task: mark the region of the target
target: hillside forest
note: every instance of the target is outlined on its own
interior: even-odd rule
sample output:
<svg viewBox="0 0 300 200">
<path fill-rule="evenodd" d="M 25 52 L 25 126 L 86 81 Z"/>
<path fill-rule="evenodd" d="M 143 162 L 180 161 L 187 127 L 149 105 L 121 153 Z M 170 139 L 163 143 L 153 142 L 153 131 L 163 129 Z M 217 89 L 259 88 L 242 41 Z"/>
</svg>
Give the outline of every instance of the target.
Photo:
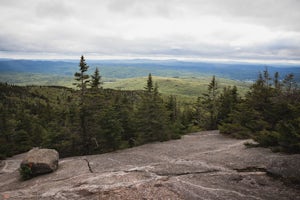
<svg viewBox="0 0 300 200">
<path fill-rule="evenodd" d="M 177 96 L 171 95 L 162 95 L 159 91 L 159 86 L 150 73 L 143 90 L 124 90 L 104 89 L 101 74 L 98 68 L 90 75 L 88 64 L 82 55 L 78 70 L 74 75 L 74 84 L 77 89 L 59 86 L 18 86 L 6 83 L 0 83 L 0 158 L 3 159 L 10 156 L 27 151 L 33 147 L 53 148 L 59 151 L 61 157 L 104 153 L 119 149 L 128 148 L 151 142 L 164 141 L 172 139 L 179 139 L 183 134 L 194 131 L 219 129 L 222 134 L 238 138 L 252 138 L 256 143 L 251 145 L 269 147 L 276 151 L 282 151 L 290 153 L 300 153 L 300 90 L 292 73 L 281 78 L 279 73 L 270 74 L 267 69 L 259 74 L 257 79 L 251 86 L 249 91 L 244 95 L 240 95 L 236 86 L 219 87 L 217 78 L 213 75 L 205 92 L 192 102 L 183 102 L 178 100 Z"/>
</svg>

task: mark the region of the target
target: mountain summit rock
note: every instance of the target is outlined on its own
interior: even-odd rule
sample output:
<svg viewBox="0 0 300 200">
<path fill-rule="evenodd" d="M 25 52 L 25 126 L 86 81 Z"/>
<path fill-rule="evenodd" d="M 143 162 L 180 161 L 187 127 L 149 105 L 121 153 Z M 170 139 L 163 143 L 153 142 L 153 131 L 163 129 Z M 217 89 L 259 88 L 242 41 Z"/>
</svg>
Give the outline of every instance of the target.
<svg viewBox="0 0 300 200">
<path fill-rule="evenodd" d="M 104 154 L 64 158 L 59 160 L 59 167 L 56 171 L 24 181 L 20 180 L 18 169 L 25 155 L 17 155 L 0 162 L 0 199 L 18 200 L 23 199 L 32 199 L 47 200 L 54 199 L 65 200 L 69 199 L 76 200 L 88 199 L 92 200 L 107 199 L 117 200 L 148 199 L 176 199 L 239 200 L 289 199 L 300 200 L 298 185 L 289 185 L 282 182 L 280 178 L 269 176 L 268 166 L 286 168 L 280 163 L 285 162 L 296 165 L 300 162 L 291 162 L 300 159 L 300 154 L 290 155 L 279 153 L 274 153 L 265 148 L 248 148 L 244 144 L 250 140 L 238 140 L 224 136 L 215 131 L 206 131 L 185 135 L 179 140 L 173 140 L 165 142 L 158 142 L 118 151 Z M 299 170 L 300 166 L 294 166 L 295 170 Z"/>
</svg>

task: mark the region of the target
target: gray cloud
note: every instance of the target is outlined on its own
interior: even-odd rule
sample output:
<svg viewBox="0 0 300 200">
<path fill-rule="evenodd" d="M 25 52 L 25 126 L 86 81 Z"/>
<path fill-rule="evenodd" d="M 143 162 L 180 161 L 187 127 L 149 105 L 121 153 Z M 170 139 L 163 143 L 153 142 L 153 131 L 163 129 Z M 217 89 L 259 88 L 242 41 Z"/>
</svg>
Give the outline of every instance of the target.
<svg viewBox="0 0 300 200">
<path fill-rule="evenodd" d="M 214 0 L 210 1 L 204 0 L 193 0 L 193 3 L 189 4 L 184 4 L 180 5 L 188 10 L 197 10 L 201 15 L 205 15 L 209 14 L 222 17 L 227 19 L 234 20 L 242 21 L 247 23 L 251 23 L 262 24 L 268 27 L 273 28 L 278 27 L 285 28 L 289 28 L 292 30 L 300 30 L 300 24 L 298 23 L 300 19 L 300 1 L 298 0 L 254 0 L 252 1 L 248 0 L 244 1 L 238 0 Z"/>
<path fill-rule="evenodd" d="M 126 13 L 132 16 L 139 17 L 143 16 L 144 17 L 149 17 L 154 16 L 170 18 L 173 15 L 179 11 L 176 6 L 178 1 L 170 0 L 169 1 L 165 0 L 157 1 L 135 0 L 110 0 L 108 4 L 108 9 L 117 14 L 122 14 Z"/>
<path fill-rule="evenodd" d="M 159 56 L 197 58 L 201 57 L 232 59 L 271 59 L 298 60 L 300 53 L 300 1 L 296 0 L 225 0 L 189 0 L 185 1 L 173 0 L 87 0 L 83 2 L 78 0 L 0 0 L 1 4 L 0 11 L 0 55 L 14 57 L 14 53 L 22 51 L 28 54 L 45 54 L 73 55 L 77 56 L 83 52 L 101 56 L 135 56 L 152 57 Z"/>
<path fill-rule="evenodd" d="M 64 1 L 54 0 L 46 0 L 38 3 L 35 10 L 38 18 L 48 18 L 58 20 L 63 20 L 71 15 L 73 11 L 71 5 L 67 5 Z"/>
</svg>

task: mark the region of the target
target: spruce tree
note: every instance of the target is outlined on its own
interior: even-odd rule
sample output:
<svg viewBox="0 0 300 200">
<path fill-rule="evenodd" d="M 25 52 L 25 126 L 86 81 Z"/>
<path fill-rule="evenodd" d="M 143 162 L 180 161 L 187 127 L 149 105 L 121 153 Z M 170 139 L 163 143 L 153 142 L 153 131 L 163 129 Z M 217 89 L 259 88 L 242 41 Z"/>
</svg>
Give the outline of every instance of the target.
<svg viewBox="0 0 300 200">
<path fill-rule="evenodd" d="M 169 119 L 171 123 L 175 123 L 178 119 L 179 111 L 177 104 L 177 100 L 175 96 L 171 95 L 170 97 L 169 95 L 168 101 L 166 105 L 167 111 L 168 109 Z"/>
<path fill-rule="evenodd" d="M 87 87 L 87 85 L 89 82 L 89 75 L 87 74 L 86 73 L 89 67 L 86 63 L 86 62 L 83 55 L 82 55 L 80 60 L 79 67 L 79 72 L 74 73 L 75 79 L 75 80 L 79 82 L 74 84 L 80 89 L 80 107 L 79 111 L 80 125 L 81 130 L 80 132 L 82 149 L 82 153 L 85 154 L 89 154 L 90 152 L 90 148 L 91 138 L 88 134 L 87 128 L 87 118 L 89 115 L 89 111 L 86 104 L 86 100 L 85 95 Z"/>
<path fill-rule="evenodd" d="M 91 88 L 96 89 L 101 88 L 102 83 L 101 80 L 100 72 L 99 72 L 98 68 L 96 68 L 93 75 L 91 75 L 92 80 L 91 81 Z"/>
<path fill-rule="evenodd" d="M 279 77 L 279 73 L 277 72 L 275 72 L 274 77 L 274 86 L 276 90 L 280 90 L 281 85 L 280 82 Z"/>
<path fill-rule="evenodd" d="M 170 138 L 167 125 L 168 125 L 168 118 L 166 108 L 160 95 L 158 91 L 158 86 L 156 83 L 154 88 L 151 74 L 149 74 L 146 87 L 145 85 L 145 92 L 143 98 L 142 96 L 142 101 L 138 108 L 137 119 L 137 130 L 140 135 L 141 142 L 144 143 L 155 141 L 162 141 L 166 140 Z"/>
<path fill-rule="evenodd" d="M 152 78 L 152 77 L 151 73 L 149 73 L 147 81 L 147 86 L 146 84 L 145 90 L 148 92 L 152 92 L 154 89 Z"/>
<path fill-rule="evenodd" d="M 206 128 L 210 130 L 217 129 L 218 111 L 218 85 L 214 75 L 211 81 L 208 86 L 208 93 L 203 94 L 203 102 L 205 106 L 206 104 L 206 111 L 208 112 L 209 116 L 209 118 L 207 122 Z"/>
<path fill-rule="evenodd" d="M 77 81 L 79 82 L 75 83 L 74 83 L 81 91 L 81 103 L 83 103 L 84 94 L 86 90 L 88 82 L 89 82 L 89 75 L 87 74 L 86 73 L 89 67 L 86 63 L 84 56 L 82 55 L 80 60 L 79 67 L 79 72 L 77 72 L 74 74 L 76 82 Z"/>
<path fill-rule="evenodd" d="M 165 106 L 166 108 L 168 120 L 168 123 L 171 130 L 171 138 L 174 139 L 178 139 L 183 132 L 182 131 L 184 127 L 180 119 L 181 114 L 177 100 L 175 96 L 171 95 L 172 96 L 169 96 L 168 100 Z"/>
<path fill-rule="evenodd" d="M 227 119 L 229 115 L 232 111 L 236 109 L 237 105 L 239 102 L 240 101 L 238 95 L 237 88 L 238 87 L 234 86 L 232 88 L 230 86 L 223 88 L 223 91 L 220 96 L 218 102 L 219 100 L 218 117 L 218 124 Z"/>
<path fill-rule="evenodd" d="M 196 102 L 194 106 L 192 107 L 194 108 L 193 111 L 192 116 L 193 114 L 193 121 L 192 119 L 193 125 L 195 125 L 201 127 L 203 120 L 202 118 L 203 116 L 203 102 L 201 101 L 201 97 L 198 97 Z"/>
</svg>

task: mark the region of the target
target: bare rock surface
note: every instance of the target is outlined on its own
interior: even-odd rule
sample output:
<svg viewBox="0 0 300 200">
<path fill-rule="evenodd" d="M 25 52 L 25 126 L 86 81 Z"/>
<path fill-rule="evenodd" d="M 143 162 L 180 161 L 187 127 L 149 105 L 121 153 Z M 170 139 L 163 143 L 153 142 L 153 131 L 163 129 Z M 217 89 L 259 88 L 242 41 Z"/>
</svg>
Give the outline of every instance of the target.
<svg viewBox="0 0 300 200">
<path fill-rule="evenodd" d="M 284 158 L 280 160 L 275 160 L 268 165 L 266 171 L 270 174 L 274 176 L 289 180 L 289 181 L 293 182 L 300 183 L 300 159 L 299 155 L 292 155 L 287 158 Z"/>
<path fill-rule="evenodd" d="M 182 199 L 241 200 L 283 199 L 290 200 L 300 200 L 300 188 L 295 185 L 287 185 L 279 179 L 268 176 L 267 171 L 271 169 L 287 172 L 283 169 L 289 169 L 282 163 L 293 163 L 293 173 L 299 173 L 300 168 L 299 163 L 300 155 L 286 155 L 272 152 L 263 148 L 246 148 L 244 144 L 245 140 L 238 140 L 221 136 L 216 130 L 185 135 L 182 139 L 159 143 L 154 143 L 106 154 L 67 158 L 59 160 L 59 167 L 55 172 L 36 177 L 27 181 L 20 181 L 18 169 L 24 155 L 19 155 L 3 161 L 0 170 L 0 199 L 41 199 L 45 200 L 56 199 L 129 199 Z"/>
</svg>

